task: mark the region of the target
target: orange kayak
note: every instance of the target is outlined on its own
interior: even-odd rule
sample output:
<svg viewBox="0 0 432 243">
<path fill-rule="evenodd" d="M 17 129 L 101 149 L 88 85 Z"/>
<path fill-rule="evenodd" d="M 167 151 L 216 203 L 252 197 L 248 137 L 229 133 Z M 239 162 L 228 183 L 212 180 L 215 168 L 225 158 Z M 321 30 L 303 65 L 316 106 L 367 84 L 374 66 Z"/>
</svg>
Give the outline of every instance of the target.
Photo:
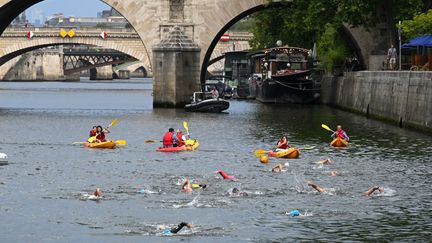
<svg viewBox="0 0 432 243">
<path fill-rule="evenodd" d="M 331 146 L 336 147 L 347 147 L 349 143 L 349 142 L 345 140 L 340 138 L 337 138 L 333 140 L 330 144 Z"/>
<path fill-rule="evenodd" d="M 116 145 L 114 141 L 105 141 L 107 142 L 95 143 L 91 143 L 87 142 L 83 145 L 86 147 L 91 148 L 110 149 L 114 149 Z"/>
<path fill-rule="evenodd" d="M 282 150 L 276 152 L 274 151 L 269 151 L 268 154 L 270 157 L 285 158 L 298 158 L 300 154 L 300 151 L 296 148 L 290 148 Z"/>
</svg>

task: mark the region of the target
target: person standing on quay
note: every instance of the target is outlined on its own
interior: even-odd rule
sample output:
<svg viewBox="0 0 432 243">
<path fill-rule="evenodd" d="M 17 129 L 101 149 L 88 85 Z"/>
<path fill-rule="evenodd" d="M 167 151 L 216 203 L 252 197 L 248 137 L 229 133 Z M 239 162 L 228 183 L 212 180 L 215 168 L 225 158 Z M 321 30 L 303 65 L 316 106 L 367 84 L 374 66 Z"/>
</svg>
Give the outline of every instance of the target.
<svg viewBox="0 0 432 243">
<path fill-rule="evenodd" d="M 389 65 L 389 69 L 392 70 L 396 70 L 396 63 L 397 55 L 397 51 L 393 44 L 392 44 L 390 48 L 388 50 L 387 58 Z"/>
</svg>

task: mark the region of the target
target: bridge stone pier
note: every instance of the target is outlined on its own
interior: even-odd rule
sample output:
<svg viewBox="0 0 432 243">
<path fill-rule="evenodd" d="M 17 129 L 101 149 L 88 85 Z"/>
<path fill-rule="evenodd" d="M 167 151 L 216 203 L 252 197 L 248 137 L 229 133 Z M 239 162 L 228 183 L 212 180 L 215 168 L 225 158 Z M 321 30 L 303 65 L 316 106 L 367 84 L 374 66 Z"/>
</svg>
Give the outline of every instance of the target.
<svg viewBox="0 0 432 243">
<path fill-rule="evenodd" d="M 156 46 L 161 40 L 165 39 L 170 30 L 175 26 L 179 26 L 185 35 L 195 43 L 196 43 L 201 50 L 200 58 L 198 62 L 200 66 L 200 77 L 201 82 L 205 81 L 207 71 L 207 67 L 213 51 L 221 36 L 234 24 L 242 18 L 255 12 L 262 10 L 268 6 L 268 0 L 159 0 L 152 1 L 143 0 L 101 0 L 111 6 L 119 12 L 127 19 L 141 39 L 143 47 L 141 53 L 149 58 L 149 66 L 151 66 L 153 55 L 152 47 Z M 0 34 L 12 20 L 27 8 L 44 0 L 0 0 Z M 360 34 L 347 34 L 352 42 L 352 44 L 358 52 L 358 57 L 363 67 L 369 67 L 369 56 L 374 48 L 370 44 L 364 45 L 365 41 L 357 41 L 356 39 L 359 35 L 364 39 L 368 39 L 367 36 L 371 36 L 369 31 L 361 30 Z M 288 9 L 290 3 L 297 0 L 273 0 L 277 4 L 286 4 Z M 382 45 L 378 42 L 390 42 L 385 38 L 380 38 L 380 41 L 374 41 L 373 44 Z M 190 95 L 196 90 L 189 90 Z M 195 76 L 190 79 L 195 81 Z M 348 28 L 348 33 L 352 30 Z M 190 86 L 182 88 L 185 89 Z"/>
</svg>

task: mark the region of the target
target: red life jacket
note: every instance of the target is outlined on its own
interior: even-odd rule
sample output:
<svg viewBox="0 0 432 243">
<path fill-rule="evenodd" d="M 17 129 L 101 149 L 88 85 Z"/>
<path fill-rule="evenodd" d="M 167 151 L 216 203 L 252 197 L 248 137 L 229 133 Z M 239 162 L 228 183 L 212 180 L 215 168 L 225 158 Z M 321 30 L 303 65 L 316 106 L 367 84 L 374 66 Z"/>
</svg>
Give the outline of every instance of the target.
<svg viewBox="0 0 432 243">
<path fill-rule="evenodd" d="M 288 147 L 287 143 L 288 142 L 284 143 L 279 146 L 278 147 L 278 148 L 283 149 L 287 149 Z M 280 141 L 281 143 L 281 140 L 279 140 L 278 145 Z"/>
<path fill-rule="evenodd" d="M 181 146 L 185 145 L 185 143 L 183 139 L 182 140 L 183 135 L 182 132 L 178 132 L 177 135 L 178 140 L 179 144 L 177 145 Z"/>
<path fill-rule="evenodd" d="M 96 139 L 102 142 L 103 142 L 107 141 L 105 140 L 105 136 L 104 132 L 99 133 L 96 137 Z"/>
<path fill-rule="evenodd" d="M 344 135 L 345 131 L 344 133 L 344 130 L 339 130 L 341 131 L 336 131 L 336 138 L 344 139 L 345 140 L 346 139 Z"/>
<path fill-rule="evenodd" d="M 90 137 L 96 136 L 96 131 L 92 130 L 90 132 Z"/>
<path fill-rule="evenodd" d="M 165 133 L 165 134 L 163 138 L 163 145 L 173 145 L 173 133 L 169 132 Z"/>
</svg>

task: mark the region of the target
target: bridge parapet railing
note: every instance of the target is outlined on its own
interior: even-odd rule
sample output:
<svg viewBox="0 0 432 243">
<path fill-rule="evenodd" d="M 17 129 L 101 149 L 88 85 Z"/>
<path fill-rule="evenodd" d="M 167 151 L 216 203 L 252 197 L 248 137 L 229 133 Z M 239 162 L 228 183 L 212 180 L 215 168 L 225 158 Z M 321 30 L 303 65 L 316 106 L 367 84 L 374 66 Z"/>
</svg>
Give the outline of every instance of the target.
<svg viewBox="0 0 432 243">
<path fill-rule="evenodd" d="M 0 37 L 22 37 L 26 35 L 30 31 L 37 37 L 59 37 L 59 34 L 62 29 L 66 31 L 74 30 L 76 37 L 99 37 L 102 32 L 106 32 L 109 37 L 118 38 L 139 38 L 139 35 L 134 31 L 136 30 L 126 28 L 122 29 L 114 28 L 109 29 L 103 28 L 65 28 L 57 27 L 59 28 L 47 27 L 26 27 L 28 28 L 8 27 L 3 33 Z"/>
</svg>

